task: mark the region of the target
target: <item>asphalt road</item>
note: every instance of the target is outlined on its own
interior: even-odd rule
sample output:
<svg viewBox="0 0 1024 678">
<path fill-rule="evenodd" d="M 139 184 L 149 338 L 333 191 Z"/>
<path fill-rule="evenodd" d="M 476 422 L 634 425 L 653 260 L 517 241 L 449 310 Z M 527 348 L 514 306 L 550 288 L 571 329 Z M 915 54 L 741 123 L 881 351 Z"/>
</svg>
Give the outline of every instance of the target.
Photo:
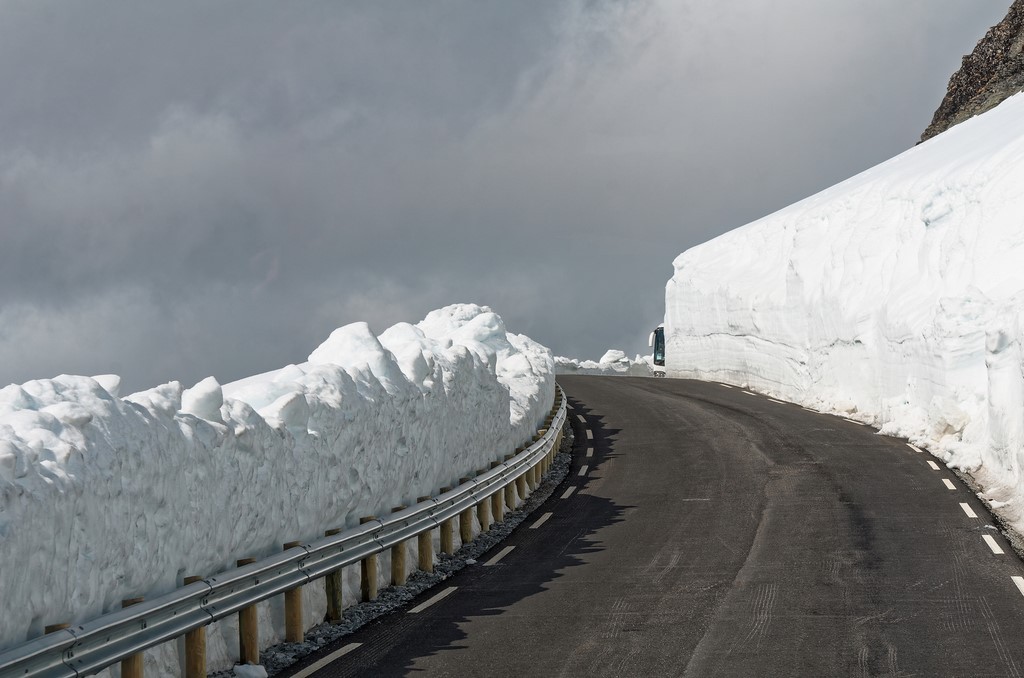
<svg viewBox="0 0 1024 678">
<path fill-rule="evenodd" d="M 514 545 L 494 566 L 473 565 L 411 604 L 416 606 L 452 586 L 450 594 L 415 613 L 399 612 L 372 623 L 322 654 L 356 643 L 362 644 L 316 675 L 321 676 L 750 676 L 1024 676 L 1024 597 L 1011 577 L 1024 575 L 1024 566 L 995 528 L 991 516 L 961 481 L 930 456 L 864 426 L 715 384 L 678 380 L 584 377 L 559 378 L 570 399 L 577 440 L 572 471 L 561 489 L 488 557 Z M 537 528 L 530 527 L 547 512 L 552 515 Z"/>
</svg>

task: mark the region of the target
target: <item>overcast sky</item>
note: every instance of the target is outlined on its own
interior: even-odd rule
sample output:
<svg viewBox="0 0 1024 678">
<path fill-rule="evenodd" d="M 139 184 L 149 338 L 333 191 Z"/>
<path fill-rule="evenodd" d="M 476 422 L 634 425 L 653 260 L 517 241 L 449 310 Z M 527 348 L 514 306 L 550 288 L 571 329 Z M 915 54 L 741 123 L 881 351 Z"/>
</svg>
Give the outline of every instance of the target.
<svg viewBox="0 0 1024 678">
<path fill-rule="evenodd" d="M 285 2 L 184 0 L 0 1 L 0 385 L 59 374 L 121 373 L 126 393 L 176 378 L 189 385 L 211 373 L 223 382 L 302 360 L 336 327 L 364 319 L 379 333 L 396 321 L 417 321 L 433 308 L 460 301 L 492 305 L 512 331 L 528 334 L 561 355 L 597 359 L 608 347 L 645 353 L 647 334 L 663 317 L 664 287 L 678 252 L 794 202 L 913 146 L 929 121 L 962 57 L 1006 11 L 1011 0 L 683 0 L 656 2 L 621 0 Z"/>
</svg>

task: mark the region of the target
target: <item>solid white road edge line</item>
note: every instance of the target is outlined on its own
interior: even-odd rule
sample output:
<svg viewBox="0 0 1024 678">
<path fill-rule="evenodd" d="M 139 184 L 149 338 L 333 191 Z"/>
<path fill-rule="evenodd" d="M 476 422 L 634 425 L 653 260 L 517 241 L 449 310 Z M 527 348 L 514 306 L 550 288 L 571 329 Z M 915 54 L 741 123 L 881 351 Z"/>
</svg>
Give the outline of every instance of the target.
<svg viewBox="0 0 1024 678">
<path fill-rule="evenodd" d="M 593 457 L 594 452 L 594 448 L 593 447 L 589 447 L 586 453 L 586 457 Z"/>
<path fill-rule="evenodd" d="M 417 606 L 408 611 L 409 614 L 417 613 L 421 612 L 430 606 L 438 602 L 452 593 L 459 587 L 449 587 Z"/>
<path fill-rule="evenodd" d="M 1018 589 L 1024 596 L 1024 577 L 1020 576 L 1012 576 L 1011 578 Z"/>
<path fill-rule="evenodd" d="M 333 662 L 337 659 L 360 647 L 363 643 L 350 643 L 306 668 L 294 674 L 291 678 L 306 678 L 316 672 Z"/>
<path fill-rule="evenodd" d="M 588 429 L 586 431 L 586 438 L 589 440 L 593 440 L 594 436 L 592 430 Z"/>
<path fill-rule="evenodd" d="M 584 476 L 587 474 L 589 467 L 588 465 L 583 465 L 580 470 L 578 475 L 580 476 Z"/>
<path fill-rule="evenodd" d="M 483 564 L 484 567 L 493 566 L 504 557 L 513 550 L 514 550 L 515 546 L 508 546 L 504 548 L 497 554 L 489 560 Z"/>
<path fill-rule="evenodd" d="M 956 489 L 954 484 L 948 479 L 943 479 L 943 482 L 946 487 L 950 490 L 954 490 Z"/>
<path fill-rule="evenodd" d="M 927 462 L 931 469 L 936 471 L 941 470 L 940 468 L 934 461 L 928 460 Z"/>
<path fill-rule="evenodd" d="M 538 529 L 542 525 L 549 519 L 550 519 L 553 514 L 551 512 L 547 512 L 540 517 L 533 525 L 531 525 L 529 529 Z"/>
<path fill-rule="evenodd" d="M 571 486 L 561 497 L 561 499 L 566 499 L 570 497 L 575 490 L 576 488 L 575 486 Z"/>
<path fill-rule="evenodd" d="M 973 518 L 977 518 L 977 514 L 973 510 L 967 503 L 960 503 L 959 505 L 968 517 Z"/>
<path fill-rule="evenodd" d="M 769 400 L 776 403 L 783 404 L 790 404 L 785 401 L 784 401 L 769 397 Z"/>
<path fill-rule="evenodd" d="M 920 453 L 923 451 L 918 447 L 912 444 L 908 443 L 907 442 L 907 446 L 914 451 Z"/>
<path fill-rule="evenodd" d="M 994 554 L 999 555 L 1004 554 L 1004 552 L 1000 546 L 997 543 L 992 536 L 988 535 L 983 535 L 984 540 Z"/>
</svg>

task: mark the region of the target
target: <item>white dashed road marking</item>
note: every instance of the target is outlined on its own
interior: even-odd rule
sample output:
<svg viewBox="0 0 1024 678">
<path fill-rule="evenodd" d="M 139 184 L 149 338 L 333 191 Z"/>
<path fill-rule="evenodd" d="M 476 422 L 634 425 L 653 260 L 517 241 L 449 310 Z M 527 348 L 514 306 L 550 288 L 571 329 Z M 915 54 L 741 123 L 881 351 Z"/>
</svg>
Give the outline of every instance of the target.
<svg viewBox="0 0 1024 678">
<path fill-rule="evenodd" d="M 538 529 L 542 525 L 549 519 L 550 519 L 553 514 L 551 512 L 547 512 L 541 516 L 541 518 L 536 521 L 533 525 L 531 525 L 529 529 Z"/>
<path fill-rule="evenodd" d="M 586 438 L 589 440 L 593 440 L 594 436 L 592 430 L 588 429 L 587 428 L 586 434 Z"/>
<path fill-rule="evenodd" d="M 561 499 L 566 499 L 570 497 L 572 495 L 576 488 L 577 487 L 573 486 L 568 489 L 561 497 Z"/>
<path fill-rule="evenodd" d="M 1004 552 L 1000 546 L 997 543 L 992 536 L 988 535 L 983 535 L 984 540 L 994 554 L 999 555 L 1003 554 Z"/>
<path fill-rule="evenodd" d="M 954 484 L 948 479 L 943 479 L 943 482 L 948 489 L 950 490 L 954 490 L 956 489 Z"/>
<path fill-rule="evenodd" d="M 1024 577 L 1020 576 L 1012 576 L 1011 578 L 1018 589 L 1024 596 Z"/>
<path fill-rule="evenodd" d="M 458 588 L 456 587 L 449 587 L 417 606 L 409 610 L 408 613 L 412 614 L 421 612 L 430 606 L 438 602 L 452 593 Z"/>
<path fill-rule="evenodd" d="M 593 447 L 589 447 L 586 453 L 586 457 L 591 458 L 589 457 L 593 457 L 594 452 L 594 448 Z"/>
<path fill-rule="evenodd" d="M 586 476 L 587 473 L 589 469 L 589 465 L 583 465 L 580 469 L 578 476 Z"/>
<path fill-rule="evenodd" d="M 733 388 L 731 385 L 725 384 L 719 384 L 722 386 L 726 388 L 732 389 Z"/>
<path fill-rule="evenodd" d="M 318 671 L 342 656 L 349 653 L 362 645 L 362 643 L 350 643 L 304 669 L 294 674 L 292 678 L 306 678 Z"/>
<path fill-rule="evenodd" d="M 977 514 L 973 510 L 967 503 L 960 503 L 959 505 L 968 517 L 973 518 L 977 518 Z"/>
<path fill-rule="evenodd" d="M 907 442 L 907 446 L 914 451 L 920 453 L 923 451 L 918 447 L 912 444 L 908 443 Z"/>
<path fill-rule="evenodd" d="M 497 554 L 489 560 L 483 564 L 484 567 L 493 566 L 504 557 L 513 550 L 514 550 L 515 546 L 508 546 L 503 549 Z"/>
<path fill-rule="evenodd" d="M 933 461 L 929 460 L 927 462 L 928 464 L 932 469 L 937 471 L 942 469 Z"/>
<path fill-rule="evenodd" d="M 586 424 L 586 420 L 584 416 L 582 415 L 577 415 L 578 419 L 581 423 Z"/>
<path fill-rule="evenodd" d="M 746 391 L 742 391 L 743 394 L 754 396 L 758 394 Z"/>
<path fill-rule="evenodd" d="M 773 398 L 769 398 L 770 401 L 780 404 L 788 404 L 787 402 Z"/>
</svg>

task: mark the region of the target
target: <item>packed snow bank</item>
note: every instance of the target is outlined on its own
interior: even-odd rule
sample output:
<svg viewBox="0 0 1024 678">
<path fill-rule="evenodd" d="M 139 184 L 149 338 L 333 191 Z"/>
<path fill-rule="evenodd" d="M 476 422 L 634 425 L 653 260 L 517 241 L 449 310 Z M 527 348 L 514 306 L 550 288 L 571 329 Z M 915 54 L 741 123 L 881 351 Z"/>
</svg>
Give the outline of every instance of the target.
<svg viewBox="0 0 1024 678">
<path fill-rule="evenodd" d="M 1024 274 L 1024 96 L 1017 95 L 996 108 L 843 183 L 679 255 L 666 290 L 667 374 L 737 383 L 824 410 L 841 412 L 931 447 L 951 465 L 971 472 L 1018 531 L 1024 529 L 1024 481 L 1020 471 L 1024 456 L 1024 378 L 1022 372 Z"/>
<path fill-rule="evenodd" d="M 581 360 L 563 357 L 555 357 L 555 370 L 557 374 L 578 374 L 632 376 L 653 376 L 650 357 L 645 357 L 638 355 L 633 360 L 629 359 L 622 350 L 612 349 L 606 352 L 599 361 Z"/>
<path fill-rule="evenodd" d="M 209 575 L 233 566 L 238 558 L 269 556 L 290 540 L 322 538 L 325 528 L 355 526 L 360 516 L 387 513 L 391 507 L 438 491 L 509 453 L 531 437 L 548 412 L 554 397 L 554 367 L 550 351 L 524 336 L 507 333 L 501 318 L 484 306 L 456 305 L 433 312 L 417 325 L 398 324 L 376 337 L 364 322 L 338 328 L 305 362 L 223 386 L 211 377 L 188 389 L 175 382 L 117 399 L 117 378 L 65 376 L 0 389 L 0 648 L 40 635 L 45 624 L 85 621 L 117 608 L 124 598 L 159 595 L 178 587 L 184 575 Z M 225 620 L 210 632 L 210 668 L 222 667 L 238 654 L 234 620 Z M 283 635 L 283 617 L 272 609 L 274 602 L 262 608 L 261 641 L 267 645 Z M 173 646 L 147 660 L 160 674 L 177 673 L 177 650 Z M 324 618 L 323 594 L 306 604 L 309 625 Z M 353 601 L 358 580 L 347 582 L 346 601 Z"/>
</svg>

